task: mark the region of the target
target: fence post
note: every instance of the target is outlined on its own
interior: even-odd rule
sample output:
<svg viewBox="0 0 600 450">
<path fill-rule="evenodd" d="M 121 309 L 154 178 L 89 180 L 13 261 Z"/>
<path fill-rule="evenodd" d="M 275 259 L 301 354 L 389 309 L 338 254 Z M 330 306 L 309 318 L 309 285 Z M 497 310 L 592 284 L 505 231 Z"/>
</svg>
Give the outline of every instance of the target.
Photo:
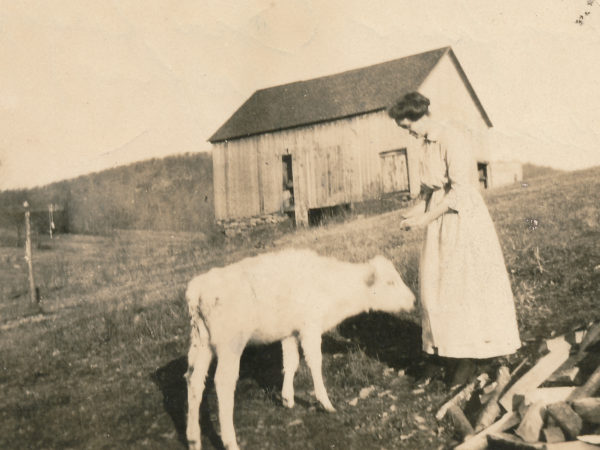
<svg viewBox="0 0 600 450">
<path fill-rule="evenodd" d="M 53 230 L 55 226 L 54 224 L 53 217 L 53 205 L 51 202 L 48 206 L 49 214 L 49 235 L 52 240 L 53 238 Z"/>
<path fill-rule="evenodd" d="M 29 280 L 30 300 L 32 305 L 38 305 L 38 299 L 34 279 L 32 257 L 31 233 L 30 214 L 29 204 L 26 200 L 23 205 L 25 209 L 25 228 L 26 232 L 25 253 L 25 258 L 28 264 Z"/>
</svg>

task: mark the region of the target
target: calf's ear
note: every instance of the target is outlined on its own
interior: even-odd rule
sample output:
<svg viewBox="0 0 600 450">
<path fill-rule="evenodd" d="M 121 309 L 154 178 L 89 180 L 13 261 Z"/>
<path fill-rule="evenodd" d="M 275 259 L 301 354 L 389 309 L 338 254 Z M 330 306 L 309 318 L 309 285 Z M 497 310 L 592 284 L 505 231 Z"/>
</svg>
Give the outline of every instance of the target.
<svg viewBox="0 0 600 450">
<path fill-rule="evenodd" d="M 367 287 L 372 287 L 375 283 L 377 277 L 376 274 L 376 270 L 372 268 L 369 268 L 367 275 L 364 280 Z"/>
</svg>

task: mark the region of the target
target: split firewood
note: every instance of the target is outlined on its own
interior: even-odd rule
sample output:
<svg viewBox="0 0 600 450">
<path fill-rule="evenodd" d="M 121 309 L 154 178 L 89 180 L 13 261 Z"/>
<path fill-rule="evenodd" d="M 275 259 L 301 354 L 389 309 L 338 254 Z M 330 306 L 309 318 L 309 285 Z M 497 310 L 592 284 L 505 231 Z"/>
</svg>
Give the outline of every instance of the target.
<svg viewBox="0 0 600 450">
<path fill-rule="evenodd" d="M 583 341 L 584 336 L 588 332 L 585 330 L 580 329 L 576 329 L 567 333 L 565 337 L 570 344 L 574 346 L 576 345 L 579 346 Z"/>
<path fill-rule="evenodd" d="M 566 361 L 569 356 L 570 344 L 562 337 L 557 338 L 546 341 L 549 351 L 549 353 L 543 357 L 504 394 L 500 400 L 500 404 L 508 411 L 511 407 L 514 394 L 524 394 L 536 388 L 541 384 L 556 370 Z"/>
<path fill-rule="evenodd" d="M 481 412 L 475 426 L 475 431 L 478 432 L 486 428 L 494 422 L 499 415 L 501 411 L 498 401 L 502 393 L 510 381 L 511 378 L 509 369 L 505 366 L 502 366 L 498 369 L 496 382 L 497 384 L 493 393 Z"/>
<path fill-rule="evenodd" d="M 525 395 L 521 394 L 517 394 L 513 396 L 512 411 L 518 413 L 519 417 L 523 418 L 525 415 L 530 405 L 536 402 L 527 401 Z"/>
<path fill-rule="evenodd" d="M 457 430 L 460 434 L 463 440 L 467 437 L 475 434 L 474 430 L 470 422 L 469 422 L 461 408 L 456 405 L 451 405 L 446 412 L 446 416 L 451 418 L 452 422 Z"/>
<path fill-rule="evenodd" d="M 556 426 L 550 426 L 552 427 L 547 427 L 542 430 L 542 434 L 545 442 L 549 443 L 553 443 L 562 442 L 566 440 L 565 436 L 560 427 Z"/>
<path fill-rule="evenodd" d="M 541 430 L 544 424 L 545 406 L 543 402 L 540 402 L 530 405 L 522 419 L 521 423 L 514 433 L 527 442 L 538 442 L 539 440 Z"/>
<path fill-rule="evenodd" d="M 583 442 L 595 445 L 600 445 L 600 435 L 595 434 L 593 435 L 590 434 L 586 435 L 581 435 L 577 437 L 577 440 Z"/>
<path fill-rule="evenodd" d="M 525 366 L 528 361 L 528 359 L 526 356 L 511 372 L 511 378 L 515 378 L 521 371 Z"/>
<path fill-rule="evenodd" d="M 586 397 L 577 399 L 572 402 L 572 407 L 575 412 L 586 422 L 594 424 L 600 424 L 600 398 L 596 397 Z"/>
<path fill-rule="evenodd" d="M 580 363 L 587 355 L 587 349 L 600 339 L 600 322 L 591 326 L 583 335 L 583 339 L 579 340 L 578 336 L 583 332 L 574 331 L 572 336 L 567 336 L 566 338 L 571 344 L 575 344 L 579 343 L 578 351 L 569 357 L 566 362 L 562 364 L 558 370 L 548 378 L 547 382 L 551 383 L 564 382 L 574 382 L 579 372 L 579 368 L 575 366 Z"/>
<path fill-rule="evenodd" d="M 546 445 L 540 442 L 534 443 L 526 442 L 510 434 L 504 433 L 488 434 L 488 448 L 491 450 L 546 450 Z"/>
<path fill-rule="evenodd" d="M 497 421 L 486 429 L 471 437 L 454 449 L 457 450 L 482 450 L 486 449 L 488 444 L 487 439 L 488 434 L 499 433 L 507 430 L 517 425 L 520 420 L 517 414 L 513 412 L 507 412 Z"/>
<path fill-rule="evenodd" d="M 558 443 L 546 444 L 547 450 L 598 450 L 597 446 L 586 443 L 579 441 L 569 441 L 567 442 L 562 442 Z"/>
<path fill-rule="evenodd" d="M 583 422 L 580 416 L 565 402 L 559 402 L 548 405 L 547 408 L 548 414 L 556 421 L 562 430 L 569 439 L 575 439 L 581 432 L 583 426 Z"/>
<path fill-rule="evenodd" d="M 562 386 L 558 387 L 538 388 L 524 394 L 524 400 L 526 404 L 530 404 L 542 401 L 546 404 L 554 403 L 562 401 L 566 401 L 569 396 L 575 391 L 575 387 L 571 386 Z"/>
<path fill-rule="evenodd" d="M 593 373 L 583 386 L 577 387 L 569 397 L 568 400 L 575 400 L 580 398 L 591 397 L 600 389 L 600 365 Z"/>
<path fill-rule="evenodd" d="M 600 339 L 600 321 L 591 326 L 585 334 L 581 343 L 579 347 L 579 353 L 585 352 L 589 346 L 590 346 Z"/>
<path fill-rule="evenodd" d="M 451 406 L 455 405 L 462 409 L 464 408 L 465 404 L 469 401 L 475 390 L 485 386 L 489 381 L 489 376 L 485 373 L 484 373 L 468 384 L 459 392 L 442 406 L 438 411 L 435 416 L 438 421 L 442 420 Z"/>
<path fill-rule="evenodd" d="M 575 365 L 579 362 L 576 354 L 575 356 L 569 358 L 566 363 L 564 363 L 562 368 L 560 368 L 554 373 L 546 380 L 547 383 L 551 383 L 570 384 L 575 382 L 579 373 L 580 368 Z"/>
</svg>

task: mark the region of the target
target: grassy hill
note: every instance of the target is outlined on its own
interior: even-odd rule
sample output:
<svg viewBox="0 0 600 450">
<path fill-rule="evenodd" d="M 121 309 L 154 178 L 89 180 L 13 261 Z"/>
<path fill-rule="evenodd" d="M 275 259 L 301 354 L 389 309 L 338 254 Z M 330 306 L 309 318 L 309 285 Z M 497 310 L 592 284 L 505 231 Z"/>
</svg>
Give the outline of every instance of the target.
<svg viewBox="0 0 600 450">
<path fill-rule="evenodd" d="M 536 178 L 541 177 L 550 177 L 558 175 L 565 172 L 561 170 L 545 166 L 541 166 L 529 163 L 522 164 L 523 176 L 523 180 L 526 181 Z"/>
<path fill-rule="evenodd" d="M 361 261 L 380 253 L 392 259 L 410 287 L 418 291 L 417 265 L 422 232 L 398 230 L 399 211 L 289 233 L 260 231 L 250 235 L 214 241 L 202 233 L 130 231 L 104 236 L 65 235 L 48 242 L 35 254 L 34 264 L 44 315 L 27 315 L 26 272 L 21 249 L 0 246 L 0 287 L 0 448 L 147 448 L 182 449 L 185 429 L 185 379 L 189 326 L 183 294 L 187 280 L 201 271 L 238 260 L 246 256 L 291 246 L 305 247 L 349 261 Z M 399 319 L 371 313 L 348 321 L 323 339 L 323 373 L 330 397 L 339 412 L 325 415 L 315 405 L 309 372 L 303 362 L 295 380 L 297 405 L 293 410 L 282 408 L 278 393 L 281 381 L 281 352 L 277 345 L 248 349 L 243 358 L 236 396 L 235 425 L 243 449 L 293 448 L 447 448 L 454 442 L 452 424 L 435 422 L 434 413 L 449 393 L 444 385 L 434 382 L 423 391 L 414 389 L 422 360 L 418 312 Z M 600 318 L 600 168 L 531 178 L 526 184 L 489 191 L 484 195 L 499 234 L 514 293 L 522 339 L 531 342 Z M 209 382 L 202 410 L 203 444 L 206 449 L 219 448 L 214 386 Z M 374 386 L 374 393 L 352 406 L 362 387 Z"/>
<path fill-rule="evenodd" d="M 63 206 L 65 210 L 64 217 L 57 213 L 62 227 L 73 233 L 107 234 L 116 229 L 136 229 L 186 231 L 211 230 L 214 221 L 212 163 L 211 155 L 206 153 L 196 153 L 149 160 L 119 167 L 34 189 L 7 191 L 0 193 L 0 226 L 13 227 L 22 221 L 21 205 L 26 199 L 38 213 L 34 215 L 36 228 L 44 231 L 47 227 L 47 204 L 53 203 Z"/>
</svg>

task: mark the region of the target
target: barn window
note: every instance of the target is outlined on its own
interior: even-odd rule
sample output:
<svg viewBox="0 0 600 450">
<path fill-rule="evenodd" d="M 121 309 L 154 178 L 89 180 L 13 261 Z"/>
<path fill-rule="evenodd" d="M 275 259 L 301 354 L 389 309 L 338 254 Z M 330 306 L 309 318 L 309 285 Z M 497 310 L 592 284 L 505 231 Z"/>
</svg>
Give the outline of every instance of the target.
<svg viewBox="0 0 600 450">
<path fill-rule="evenodd" d="M 488 171 L 487 169 L 488 163 L 478 162 L 477 164 L 479 180 L 480 186 L 485 189 L 489 188 L 488 187 Z"/>
<path fill-rule="evenodd" d="M 382 184 L 383 193 L 387 193 L 407 191 L 409 189 L 407 165 L 407 161 L 406 148 L 402 148 L 383 152 L 380 153 L 381 162 Z"/>
</svg>

